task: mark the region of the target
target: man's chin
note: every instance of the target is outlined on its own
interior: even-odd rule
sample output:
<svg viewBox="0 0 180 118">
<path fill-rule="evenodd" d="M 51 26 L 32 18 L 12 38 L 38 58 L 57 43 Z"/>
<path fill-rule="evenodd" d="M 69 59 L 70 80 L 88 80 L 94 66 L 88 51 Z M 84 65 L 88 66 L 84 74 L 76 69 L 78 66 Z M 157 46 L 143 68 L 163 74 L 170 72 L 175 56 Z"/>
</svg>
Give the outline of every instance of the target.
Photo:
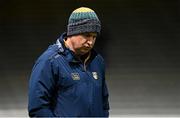
<svg viewBox="0 0 180 118">
<path fill-rule="evenodd" d="M 87 52 L 82 52 L 81 55 L 84 55 L 88 53 L 90 51 L 85 51 Z"/>
<path fill-rule="evenodd" d="M 87 49 L 82 49 L 78 51 L 77 52 L 78 55 L 84 55 L 88 53 L 88 51 L 89 53 L 91 49 L 85 48 Z"/>
<path fill-rule="evenodd" d="M 81 51 L 81 54 L 83 55 L 87 54 L 90 50 L 85 50 Z"/>
</svg>

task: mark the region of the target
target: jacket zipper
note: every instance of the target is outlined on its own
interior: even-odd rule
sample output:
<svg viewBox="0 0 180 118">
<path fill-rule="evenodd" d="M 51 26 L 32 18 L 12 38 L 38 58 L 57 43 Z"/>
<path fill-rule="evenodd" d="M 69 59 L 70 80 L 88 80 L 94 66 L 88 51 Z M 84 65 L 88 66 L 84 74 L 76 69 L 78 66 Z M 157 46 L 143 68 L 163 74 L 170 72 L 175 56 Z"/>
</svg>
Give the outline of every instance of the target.
<svg viewBox="0 0 180 118">
<path fill-rule="evenodd" d="M 85 60 L 83 64 L 83 67 L 86 72 L 86 63 L 89 59 L 91 55 L 91 51 L 88 56 Z"/>
</svg>

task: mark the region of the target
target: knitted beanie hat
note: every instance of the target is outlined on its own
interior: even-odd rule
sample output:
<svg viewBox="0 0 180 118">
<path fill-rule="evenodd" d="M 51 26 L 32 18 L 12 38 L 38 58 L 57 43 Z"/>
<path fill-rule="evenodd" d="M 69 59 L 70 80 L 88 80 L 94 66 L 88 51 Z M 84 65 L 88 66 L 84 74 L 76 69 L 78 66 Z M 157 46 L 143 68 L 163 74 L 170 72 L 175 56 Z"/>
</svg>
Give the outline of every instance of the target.
<svg viewBox="0 0 180 118">
<path fill-rule="evenodd" d="M 95 32 L 99 34 L 100 34 L 101 26 L 101 24 L 96 14 L 92 9 L 85 7 L 81 7 L 79 8 L 74 10 L 71 14 L 69 18 L 67 29 L 67 36 L 69 36 L 83 33 L 90 32 Z"/>
</svg>

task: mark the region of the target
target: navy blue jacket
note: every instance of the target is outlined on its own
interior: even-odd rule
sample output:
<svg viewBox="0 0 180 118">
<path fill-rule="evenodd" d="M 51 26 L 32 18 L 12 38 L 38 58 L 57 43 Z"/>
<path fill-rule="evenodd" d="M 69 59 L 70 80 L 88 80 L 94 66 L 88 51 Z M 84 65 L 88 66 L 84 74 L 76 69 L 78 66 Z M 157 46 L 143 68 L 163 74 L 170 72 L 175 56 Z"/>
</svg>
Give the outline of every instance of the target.
<svg viewBox="0 0 180 118">
<path fill-rule="evenodd" d="M 105 80 L 105 67 L 103 58 L 93 50 L 91 52 L 91 56 L 85 68 L 83 63 L 74 56 L 73 52 L 64 46 L 63 38 L 67 35 L 63 34 L 57 41 L 56 44 L 50 46 L 38 59 L 33 67 L 29 82 L 29 97 L 28 108 L 29 116 L 34 117 L 39 116 L 43 117 L 58 116 L 68 117 L 73 116 L 84 116 L 88 117 L 98 116 L 109 117 L 109 111 L 108 92 Z"/>
</svg>

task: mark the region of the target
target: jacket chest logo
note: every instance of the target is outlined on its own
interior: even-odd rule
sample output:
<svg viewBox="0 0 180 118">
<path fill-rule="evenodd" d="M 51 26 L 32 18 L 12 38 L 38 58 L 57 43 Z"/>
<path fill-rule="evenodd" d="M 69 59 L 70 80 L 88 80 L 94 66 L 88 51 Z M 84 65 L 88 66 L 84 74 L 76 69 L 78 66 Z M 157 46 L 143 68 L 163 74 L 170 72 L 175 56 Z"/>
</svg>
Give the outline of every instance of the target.
<svg viewBox="0 0 180 118">
<path fill-rule="evenodd" d="M 96 79 L 97 80 L 98 79 L 98 75 L 97 72 L 92 72 L 92 74 L 95 80 Z"/>
<path fill-rule="evenodd" d="M 71 76 L 73 80 L 80 80 L 80 78 L 79 73 L 71 73 Z"/>
</svg>

